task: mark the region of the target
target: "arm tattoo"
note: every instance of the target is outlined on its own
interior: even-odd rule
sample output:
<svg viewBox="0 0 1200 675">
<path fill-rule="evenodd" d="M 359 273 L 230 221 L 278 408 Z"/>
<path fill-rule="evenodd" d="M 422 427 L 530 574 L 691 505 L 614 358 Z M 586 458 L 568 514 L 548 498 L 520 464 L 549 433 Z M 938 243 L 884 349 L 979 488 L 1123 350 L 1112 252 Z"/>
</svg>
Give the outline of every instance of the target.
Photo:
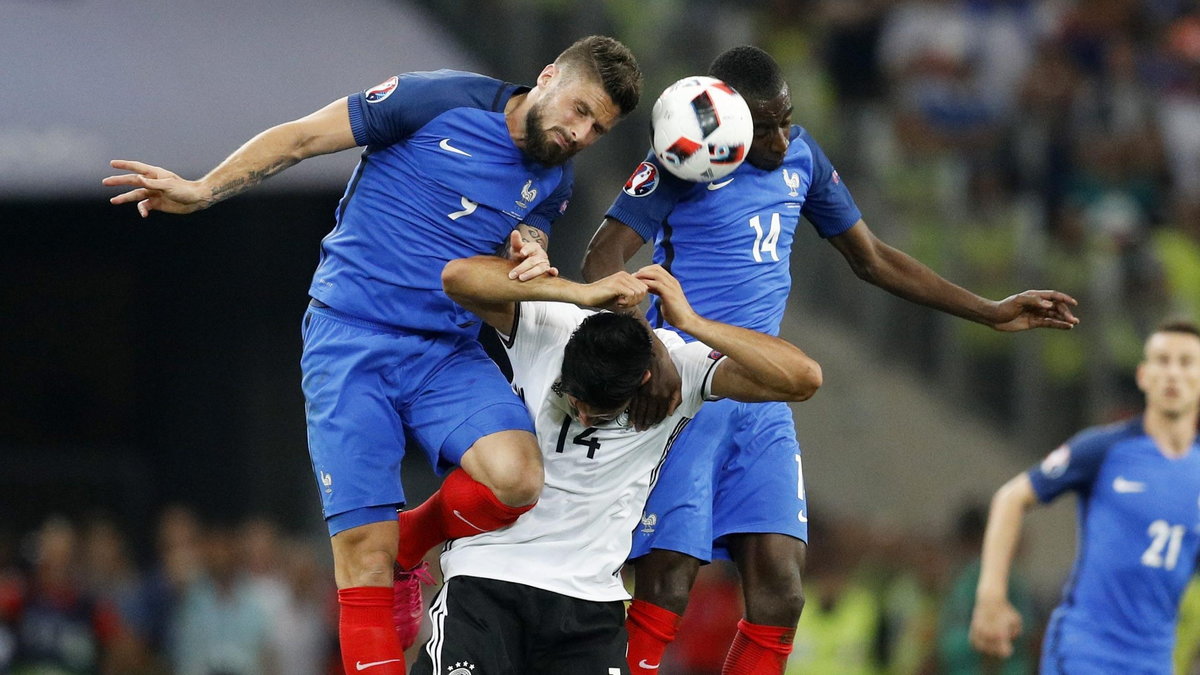
<svg viewBox="0 0 1200 675">
<path fill-rule="evenodd" d="M 213 187 L 209 203 L 211 204 L 242 192 L 260 183 L 271 176 L 296 163 L 296 160 L 290 159 L 279 159 L 261 170 L 250 170 L 246 176 L 234 178 L 221 185 Z"/>
<path fill-rule="evenodd" d="M 545 237 L 542 231 L 532 227 L 526 226 L 521 231 L 521 237 L 524 242 L 534 242 L 540 245 L 544 250 L 546 247 Z"/>
</svg>

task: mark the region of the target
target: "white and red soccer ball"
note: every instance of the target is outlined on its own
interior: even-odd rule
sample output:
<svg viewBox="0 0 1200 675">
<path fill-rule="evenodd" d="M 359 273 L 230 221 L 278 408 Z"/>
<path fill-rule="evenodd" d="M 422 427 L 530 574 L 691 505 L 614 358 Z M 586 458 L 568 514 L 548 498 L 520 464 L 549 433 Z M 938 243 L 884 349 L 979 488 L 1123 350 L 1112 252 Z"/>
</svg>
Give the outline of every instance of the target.
<svg viewBox="0 0 1200 675">
<path fill-rule="evenodd" d="M 733 171 L 744 161 L 753 139 L 753 123 L 748 105 L 736 91 L 719 79 L 702 76 L 692 76 L 680 80 L 665 89 L 655 103 L 651 115 L 652 148 L 657 158 L 667 170 L 682 179 L 695 182 L 713 181 Z"/>
</svg>

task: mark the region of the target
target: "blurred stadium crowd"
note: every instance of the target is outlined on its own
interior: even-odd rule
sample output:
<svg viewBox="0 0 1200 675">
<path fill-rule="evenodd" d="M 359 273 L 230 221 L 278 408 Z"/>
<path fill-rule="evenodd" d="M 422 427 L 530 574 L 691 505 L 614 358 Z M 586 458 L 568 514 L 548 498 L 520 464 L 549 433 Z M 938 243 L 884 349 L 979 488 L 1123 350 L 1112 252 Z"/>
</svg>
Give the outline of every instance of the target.
<svg viewBox="0 0 1200 675">
<path fill-rule="evenodd" d="M 947 390 L 964 392 L 995 419 L 1045 450 L 1079 427 L 1129 414 L 1138 400 L 1130 376 L 1146 331 L 1166 314 L 1200 315 L 1200 3 L 1189 0 L 764 0 L 731 3 L 703 0 L 572 2 L 561 0 L 425 1 L 426 5 L 502 76 L 517 79 L 541 66 L 546 52 L 530 45 L 558 45 L 585 33 L 609 33 L 625 41 L 643 62 L 649 92 L 702 69 L 723 48 L 748 41 L 769 50 L 789 72 L 797 122 L 811 130 L 846 177 L 875 231 L 953 280 L 995 299 L 1021 287 L 1057 288 L 1077 296 L 1088 331 L 1043 332 L 1016 340 L 869 293 L 832 272 L 845 265 L 828 251 L 798 256 L 797 295 L 850 324 Z M 329 673 L 337 670 L 334 594 L 324 541 L 287 535 L 268 518 L 251 518 L 235 526 L 203 522 L 186 507 L 173 506 L 153 516 L 155 544 L 140 552 L 124 532 L 133 525 L 90 514 L 48 518 L 37 530 L 0 537 L 0 673 Z M 811 522 L 826 544 L 810 556 L 807 603 L 789 673 L 983 673 L 966 640 L 983 517 L 977 506 L 964 509 L 953 532 L 877 531 L 867 525 L 838 519 Z M 715 564 L 705 569 L 664 673 L 717 673 L 740 609 L 730 570 Z M 1028 638 L 1004 673 L 1032 673 L 1045 615 L 1056 599 L 1025 594 L 1018 604 L 1027 614 Z M 1200 592 L 1191 592 L 1181 622 L 1179 672 L 1197 672 L 1195 653 L 1200 641 Z M 620 161 L 602 172 L 623 171 L 645 152 L 643 135 L 606 154 Z M 591 201 L 595 215 L 611 195 L 611 181 Z"/>
<path fill-rule="evenodd" d="M 54 675 L 88 673 L 210 675 L 330 675 L 338 673 L 336 593 L 326 547 L 322 541 L 287 534 L 270 518 L 250 517 L 236 524 L 204 522 L 186 506 L 173 505 L 156 514 L 154 550 L 141 560 L 121 526 L 101 515 L 77 521 L 54 515 L 33 532 L 0 540 L 0 673 Z M 1055 598 L 1035 598 L 1017 571 L 1013 581 L 1013 601 L 1024 617 L 1026 632 L 1015 644 L 1015 655 L 1003 664 L 986 664 L 971 648 L 968 637 L 986 509 L 982 504 L 963 505 L 952 529 L 944 534 L 881 528 L 844 518 L 812 522 L 811 534 L 824 544 L 811 556 L 806 581 L 807 600 L 787 673 L 791 675 L 972 675 L 985 672 L 1034 674 L 1041 635 Z M 677 641 L 668 649 L 661 672 L 674 675 L 718 675 L 742 611 L 733 565 L 719 561 L 702 569 Z M 1200 584 L 1194 581 L 1182 608 L 1176 673 L 1200 673 Z"/>
</svg>

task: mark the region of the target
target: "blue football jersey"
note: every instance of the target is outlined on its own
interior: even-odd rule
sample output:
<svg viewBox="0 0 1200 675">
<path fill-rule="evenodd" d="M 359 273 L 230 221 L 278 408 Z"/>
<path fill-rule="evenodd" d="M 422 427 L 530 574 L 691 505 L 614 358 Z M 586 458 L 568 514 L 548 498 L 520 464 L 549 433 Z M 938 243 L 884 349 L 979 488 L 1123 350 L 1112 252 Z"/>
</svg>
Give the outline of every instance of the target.
<svg viewBox="0 0 1200 675">
<path fill-rule="evenodd" d="M 639 165 L 606 214 L 633 228 L 646 240 L 654 240 L 653 260 L 670 271 L 680 282 L 692 306 L 706 318 L 777 335 L 791 284 L 789 263 L 793 239 L 800 216 L 804 215 L 825 239 L 843 233 L 862 217 L 845 185 L 813 138 L 799 126 L 791 127 L 790 144 L 781 168 L 765 172 L 746 162 L 721 180 L 705 183 L 686 182 L 665 171 L 652 153 Z M 654 327 L 665 325 L 655 301 L 647 314 Z"/>
<path fill-rule="evenodd" d="M 511 141 L 503 110 L 510 97 L 527 89 L 476 74 L 445 70 L 407 73 L 349 97 L 349 115 L 354 138 L 365 150 L 336 212 L 336 226 L 322 241 L 321 258 L 310 288 L 311 296 L 342 312 L 397 327 L 451 333 L 468 331 L 477 318 L 451 301 L 442 291 L 440 276 L 445 263 L 456 258 L 495 253 L 520 222 L 549 233 L 552 223 L 566 208 L 573 176 L 570 164 L 548 167 L 532 161 Z"/>
<path fill-rule="evenodd" d="M 1080 656 L 1137 669 L 1169 673 L 1180 597 L 1195 569 L 1200 545 L 1200 443 L 1195 444 L 1185 456 L 1173 459 L 1164 456 L 1143 429 L 1141 418 L 1110 426 L 1090 429 L 1078 434 L 1027 472 L 1039 501 L 1048 502 L 1067 490 L 1078 493 L 1078 549 L 1073 571 L 1065 587 L 1062 603 L 1055 611 L 1046 634 L 1046 648 L 1063 657 Z"/>
</svg>

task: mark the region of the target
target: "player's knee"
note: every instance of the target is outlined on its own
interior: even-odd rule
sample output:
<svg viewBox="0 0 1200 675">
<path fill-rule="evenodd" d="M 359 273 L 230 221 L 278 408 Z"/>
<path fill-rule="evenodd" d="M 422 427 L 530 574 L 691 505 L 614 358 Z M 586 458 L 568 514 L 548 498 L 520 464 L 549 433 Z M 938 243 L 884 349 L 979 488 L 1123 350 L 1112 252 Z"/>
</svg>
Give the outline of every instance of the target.
<svg viewBox="0 0 1200 675">
<path fill-rule="evenodd" d="M 536 502 L 540 496 L 544 480 L 544 474 L 541 452 L 533 435 L 525 433 L 506 432 L 483 438 L 463 455 L 461 465 L 471 477 L 486 486 L 500 502 L 511 507 L 525 506 Z"/>
<path fill-rule="evenodd" d="M 544 481 L 543 468 L 541 462 L 518 461 L 493 475 L 493 485 L 490 486 L 497 499 L 508 506 L 514 507 L 523 506 L 536 502 L 540 496 Z"/>
<path fill-rule="evenodd" d="M 771 588 L 746 589 L 746 616 L 753 623 L 766 625 L 783 626 L 795 625 L 800 619 L 805 602 L 805 595 L 799 582 Z"/>
<path fill-rule="evenodd" d="M 379 535 L 387 535 L 387 530 L 367 527 L 360 527 L 342 532 L 334 537 L 333 546 L 335 573 L 339 587 L 382 586 L 390 586 L 392 582 L 393 564 L 396 554 L 396 545 L 394 533 L 391 540 Z"/>
<path fill-rule="evenodd" d="M 681 615 L 686 608 L 689 596 L 699 568 L 699 561 L 681 553 L 657 549 L 637 560 L 635 564 L 635 597 Z"/>
</svg>

